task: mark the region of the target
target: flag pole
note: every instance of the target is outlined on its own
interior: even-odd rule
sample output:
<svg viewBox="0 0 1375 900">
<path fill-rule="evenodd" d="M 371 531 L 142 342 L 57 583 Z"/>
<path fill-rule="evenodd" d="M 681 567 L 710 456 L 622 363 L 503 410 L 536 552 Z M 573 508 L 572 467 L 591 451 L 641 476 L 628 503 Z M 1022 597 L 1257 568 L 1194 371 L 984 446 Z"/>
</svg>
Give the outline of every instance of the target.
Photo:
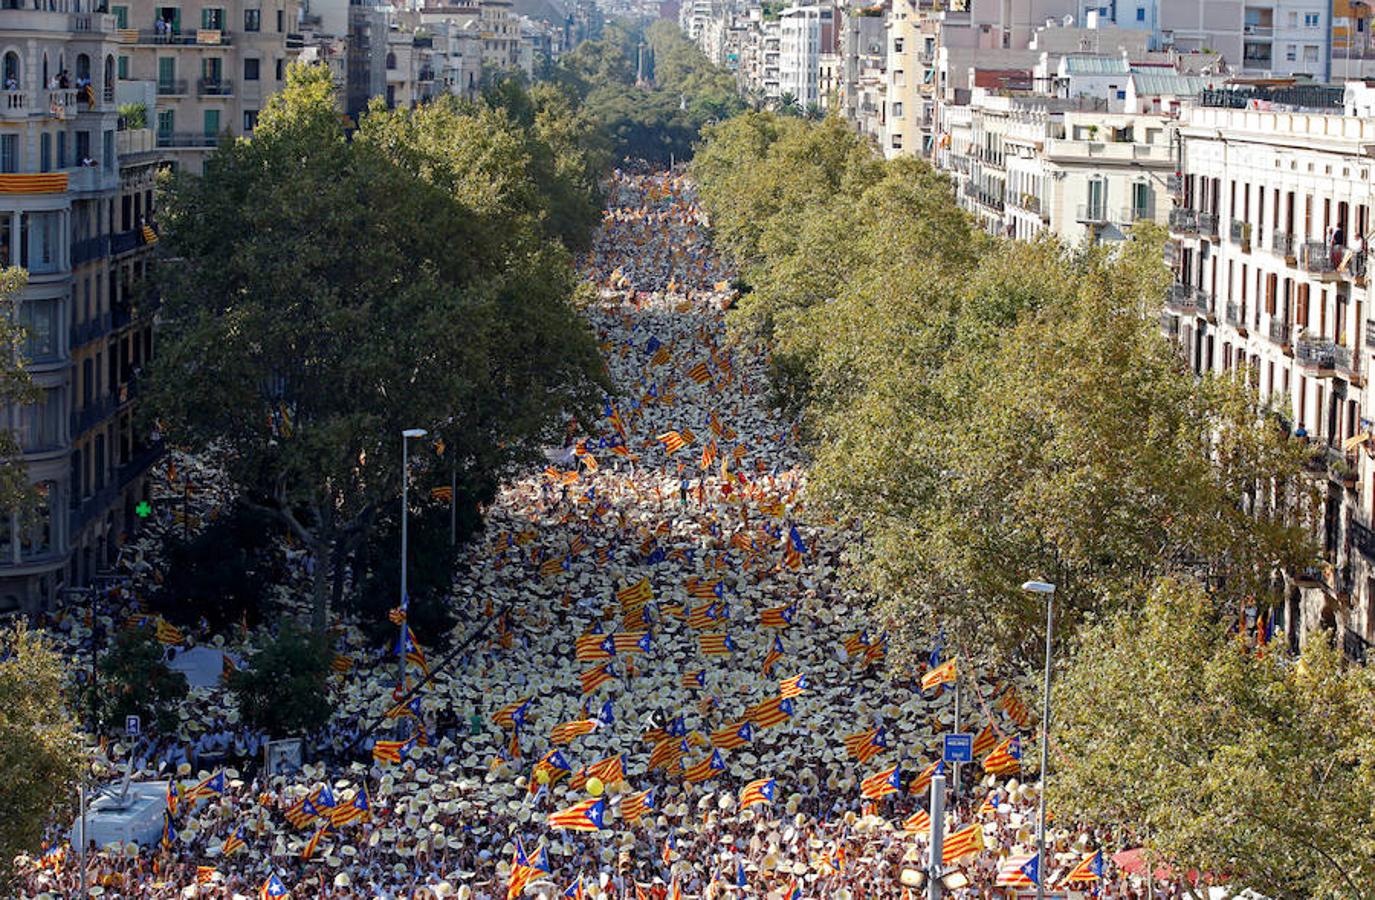
<svg viewBox="0 0 1375 900">
<path fill-rule="evenodd" d="M 961 691 L 960 666 L 956 665 L 956 670 L 954 706 L 954 734 L 961 734 Z M 955 761 L 952 765 L 952 800 L 957 800 L 960 789 L 960 782 L 961 762 Z"/>
</svg>

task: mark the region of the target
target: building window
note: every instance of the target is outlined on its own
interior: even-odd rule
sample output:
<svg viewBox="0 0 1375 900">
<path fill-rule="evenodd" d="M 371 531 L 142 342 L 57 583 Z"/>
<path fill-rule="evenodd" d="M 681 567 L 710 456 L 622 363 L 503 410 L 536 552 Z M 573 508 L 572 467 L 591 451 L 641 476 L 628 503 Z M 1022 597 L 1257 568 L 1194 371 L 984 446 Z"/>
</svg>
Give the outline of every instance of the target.
<svg viewBox="0 0 1375 900">
<path fill-rule="evenodd" d="M 19 431 L 21 444 L 25 452 L 33 452 L 53 448 L 60 445 L 61 435 L 61 422 L 65 412 L 65 405 L 61 387 L 43 392 L 43 398 L 36 403 L 24 406 L 21 410 Z"/>
<path fill-rule="evenodd" d="M 128 80 L 129 76 L 129 57 L 122 55 L 118 57 L 117 70 L 117 77 L 122 80 Z"/>
<path fill-rule="evenodd" d="M 116 19 L 116 27 L 119 29 L 128 29 L 128 5 L 116 5 L 111 8 L 112 13 Z"/>
<path fill-rule="evenodd" d="M 1304 13 L 1304 26 L 1307 28 L 1317 28 L 1320 24 L 1320 13 Z"/>
<path fill-rule="evenodd" d="M 203 132 L 206 137 L 214 137 L 218 135 L 220 131 L 220 110 L 214 109 L 207 109 L 203 111 Z"/>
<path fill-rule="evenodd" d="M 243 80 L 248 81 L 259 81 L 259 74 L 260 61 L 256 58 L 244 58 Z"/>
<path fill-rule="evenodd" d="M 282 81 L 284 77 L 284 60 L 278 57 L 275 61 L 275 77 L 278 82 Z"/>
<path fill-rule="evenodd" d="M 207 7 L 202 9 L 201 28 L 205 30 L 216 31 L 220 31 L 224 30 L 224 10 L 220 8 Z"/>
<path fill-rule="evenodd" d="M 385 59 L 385 66 L 387 70 L 395 70 L 397 66 L 396 56 L 394 52 L 387 52 Z"/>
<path fill-rule="evenodd" d="M 898 37 L 894 39 L 894 52 L 900 54 L 903 52 L 904 41 L 902 37 Z"/>
<path fill-rule="evenodd" d="M 1145 22 L 1146 18 L 1146 12 L 1145 8 L 1138 7 L 1136 10 L 1136 22 Z"/>
<path fill-rule="evenodd" d="M 244 9 L 244 30 L 247 32 L 256 32 L 260 31 L 261 25 L 261 10 L 257 9 Z"/>
<path fill-rule="evenodd" d="M 1286 48 L 1286 60 L 1292 62 L 1297 60 L 1297 45 L 1289 44 Z"/>
<path fill-rule="evenodd" d="M 894 149 L 902 149 L 902 137 L 901 133 L 894 133 L 891 137 L 891 147 Z"/>
<path fill-rule="evenodd" d="M 284 32 L 284 11 L 279 8 L 276 12 L 276 29 L 278 33 Z"/>
<path fill-rule="evenodd" d="M 52 167 L 51 152 L 51 135 L 45 131 L 40 134 L 40 172 L 50 172 Z"/>
<path fill-rule="evenodd" d="M 157 113 L 157 129 L 159 137 L 170 137 L 174 130 L 174 110 L 159 110 Z"/>
<path fill-rule="evenodd" d="M 892 116 L 895 118 L 901 118 L 903 113 L 903 103 L 899 101 L 892 104 Z"/>
<path fill-rule="evenodd" d="M 1305 45 L 1303 49 L 1303 58 L 1305 63 L 1317 63 L 1319 60 L 1319 47 L 1315 45 Z"/>
<path fill-rule="evenodd" d="M 245 110 L 243 116 L 243 130 L 246 134 L 252 132 L 256 128 L 259 112 L 256 110 Z"/>
<path fill-rule="evenodd" d="M 60 318 L 61 299 L 42 299 L 27 300 L 20 304 L 20 321 L 25 330 L 25 338 L 23 353 L 26 359 L 39 362 L 55 358 L 59 353 L 57 338 Z"/>
</svg>

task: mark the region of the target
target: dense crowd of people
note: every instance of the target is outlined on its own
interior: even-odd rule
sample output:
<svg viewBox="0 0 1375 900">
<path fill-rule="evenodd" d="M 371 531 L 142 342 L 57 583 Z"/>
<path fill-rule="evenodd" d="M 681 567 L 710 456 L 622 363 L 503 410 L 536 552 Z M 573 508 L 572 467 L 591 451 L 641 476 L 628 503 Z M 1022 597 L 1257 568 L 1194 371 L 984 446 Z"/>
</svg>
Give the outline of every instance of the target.
<svg viewBox="0 0 1375 900">
<path fill-rule="evenodd" d="M 265 736 L 242 729 L 232 696 L 220 687 L 195 688 L 182 706 L 180 734 L 157 745 L 105 744 L 97 754 L 111 777 L 134 758 L 135 781 L 174 784 L 176 808 L 158 841 L 93 849 L 88 872 L 96 893 L 111 897 L 254 896 L 278 882 L 295 898 L 507 897 L 513 885 L 528 896 L 634 897 L 907 898 L 926 863 L 928 783 L 946 731 L 971 731 L 988 769 L 967 764 L 947 806 L 946 841 L 957 835 L 970 850 L 949 860 L 954 898 L 1011 896 L 1034 845 L 1037 788 L 1019 773 L 1016 738 L 1030 725 L 1016 678 L 995 682 L 963 669 L 953 648 L 932 648 L 934 687 L 887 666 L 884 633 L 845 574 L 841 551 L 859 536 L 807 508 L 797 431 L 767 406 L 767 348 L 738 341 L 724 327 L 733 273 L 709 245 L 707 220 L 682 174 L 616 172 L 601 236 L 583 265 L 601 300 L 587 313 L 617 388 L 596 423 L 581 423 L 547 469 L 504 486 L 454 588 L 462 620 L 494 620 L 480 647 L 434 675 L 407 710 L 395 708 L 396 659 L 346 623 L 340 630 L 341 653 L 352 665 L 331 678 L 335 722 L 307 746 L 302 770 L 276 775 L 260 763 Z M 1042 871 L 1054 889 L 1109 898 L 1145 897 L 1139 882 L 1113 869 L 1102 836 L 1055 821 Z M 74 897 L 80 880 L 75 852 L 56 842 L 50 852 L 21 860 L 22 896 Z M 157 570 L 155 546 L 131 553 L 128 582 L 104 591 L 99 618 L 115 627 L 137 612 L 138 581 Z M 53 624 L 77 657 L 92 646 L 92 628 L 75 616 Z M 254 634 L 197 637 L 241 659 Z M 390 710 L 398 725 L 361 740 L 362 726 Z M 1096 880 L 1064 880 L 1102 850 Z M 411 677 L 421 677 L 427 635 L 417 634 Z M 956 723 L 955 691 L 963 691 L 961 722 Z"/>
</svg>

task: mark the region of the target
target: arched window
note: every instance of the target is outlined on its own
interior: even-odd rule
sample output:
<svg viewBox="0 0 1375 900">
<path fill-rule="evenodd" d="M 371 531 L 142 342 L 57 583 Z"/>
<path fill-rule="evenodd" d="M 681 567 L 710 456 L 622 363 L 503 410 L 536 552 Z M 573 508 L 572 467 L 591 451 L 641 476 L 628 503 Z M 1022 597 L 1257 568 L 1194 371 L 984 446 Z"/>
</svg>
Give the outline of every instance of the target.
<svg viewBox="0 0 1375 900">
<path fill-rule="evenodd" d="M 85 52 L 78 55 L 76 62 L 76 74 L 77 78 L 89 81 L 91 74 L 91 67 L 90 58 Z"/>
<path fill-rule="evenodd" d="M 397 67 L 395 54 L 392 52 L 387 52 L 385 65 L 387 70 L 393 70 Z"/>
<path fill-rule="evenodd" d="M 3 81 L 5 90 L 17 90 L 22 87 L 20 61 L 19 55 L 15 51 L 8 51 L 3 58 Z"/>
</svg>

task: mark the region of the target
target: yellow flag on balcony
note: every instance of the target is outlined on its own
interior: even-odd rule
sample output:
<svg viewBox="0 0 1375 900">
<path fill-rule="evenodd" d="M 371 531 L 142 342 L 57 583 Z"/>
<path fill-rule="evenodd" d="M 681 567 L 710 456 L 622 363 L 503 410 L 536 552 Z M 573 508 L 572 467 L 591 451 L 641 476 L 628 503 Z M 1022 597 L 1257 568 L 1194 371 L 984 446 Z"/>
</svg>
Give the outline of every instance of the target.
<svg viewBox="0 0 1375 900">
<path fill-rule="evenodd" d="M 158 236 L 155 230 L 150 225 L 142 225 L 141 232 L 144 243 L 150 245 L 157 243 Z"/>
</svg>

